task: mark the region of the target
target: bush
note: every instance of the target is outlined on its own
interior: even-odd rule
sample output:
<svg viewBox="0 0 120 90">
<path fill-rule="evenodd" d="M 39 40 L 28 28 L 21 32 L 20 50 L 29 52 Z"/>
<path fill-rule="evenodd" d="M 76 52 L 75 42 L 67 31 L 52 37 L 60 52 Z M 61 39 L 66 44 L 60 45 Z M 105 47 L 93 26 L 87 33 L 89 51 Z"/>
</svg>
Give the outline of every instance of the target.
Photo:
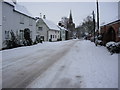
<svg viewBox="0 0 120 90">
<path fill-rule="evenodd" d="M 11 29 L 10 35 L 11 33 L 11 38 L 9 40 L 5 40 L 3 43 L 5 44 L 5 48 L 3 49 L 9 49 L 14 48 L 20 46 L 19 43 L 19 42 L 15 35 L 13 31 Z"/>
<path fill-rule="evenodd" d="M 62 41 L 62 39 L 57 39 L 57 41 Z"/>
<path fill-rule="evenodd" d="M 108 42 L 106 45 L 107 48 L 111 54 L 116 53 L 120 53 L 120 42 L 115 43 L 117 42 Z"/>
<path fill-rule="evenodd" d="M 24 40 L 25 38 L 24 44 L 25 46 L 29 46 L 33 44 L 33 42 L 31 38 L 30 37 L 30 30 L 26 28 L 24 31 Z"/>
</svg>

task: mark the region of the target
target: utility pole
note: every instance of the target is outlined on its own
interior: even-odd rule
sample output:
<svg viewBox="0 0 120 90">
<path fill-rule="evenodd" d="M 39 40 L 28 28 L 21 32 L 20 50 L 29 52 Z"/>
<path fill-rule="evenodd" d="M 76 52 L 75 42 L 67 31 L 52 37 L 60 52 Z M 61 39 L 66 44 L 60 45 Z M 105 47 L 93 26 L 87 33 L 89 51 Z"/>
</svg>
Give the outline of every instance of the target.
<svg viewBox="0 0 120 90">
<path fill-rule="evenodd" d="M 97 0 L 96 5 L 97 3 L 97 37 L 99 33 L 99 7 L 98 0 Z"/>
<path fill-rule="evenodd" d="M 94 10 L 92 14 L 93 14 L 93 24 L 94 36 L 94 44 L 95 42 L 95 17 Z"/>
</svg>

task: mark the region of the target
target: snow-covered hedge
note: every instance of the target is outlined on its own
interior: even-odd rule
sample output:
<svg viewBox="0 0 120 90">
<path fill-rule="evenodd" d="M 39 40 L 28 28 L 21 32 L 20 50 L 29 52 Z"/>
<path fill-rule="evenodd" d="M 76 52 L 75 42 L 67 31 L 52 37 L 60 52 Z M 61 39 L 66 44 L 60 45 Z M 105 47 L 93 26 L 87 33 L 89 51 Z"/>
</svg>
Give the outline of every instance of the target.
<svg viewBox="0 0 120 90">
<path fill-rule="evenodd" d="M 117 42 L 108 42 L 106 45 L 107 49 L 109 50 L 111 54 L 116 53 L 120 53 L 120 42 L 115 43 Z"/>
</svg>

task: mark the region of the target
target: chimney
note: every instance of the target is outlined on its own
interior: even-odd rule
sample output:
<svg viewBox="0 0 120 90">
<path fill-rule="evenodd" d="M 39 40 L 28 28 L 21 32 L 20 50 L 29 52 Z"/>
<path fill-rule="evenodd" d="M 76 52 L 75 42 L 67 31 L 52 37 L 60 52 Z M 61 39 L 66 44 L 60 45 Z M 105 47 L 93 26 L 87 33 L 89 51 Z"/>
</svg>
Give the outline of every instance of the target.
<svg viewBox="0 0 120 90">
<path fill-rule="evenodd" d="M 42 14 L 40 12 L 40 18 L 42 18 Z"/>
<path fill-rule="evenodd" d="M 43 19 L 46 19 L 46 17 L 47 16 L 43 15 Z"/>
</svg>

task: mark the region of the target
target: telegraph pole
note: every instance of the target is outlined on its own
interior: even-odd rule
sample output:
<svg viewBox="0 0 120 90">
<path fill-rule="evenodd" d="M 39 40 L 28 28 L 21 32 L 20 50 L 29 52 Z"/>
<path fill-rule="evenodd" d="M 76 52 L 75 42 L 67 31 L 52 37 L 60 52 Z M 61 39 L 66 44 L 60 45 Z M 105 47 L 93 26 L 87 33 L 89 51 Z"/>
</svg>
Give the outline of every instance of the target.
<svg viewBox="0 0 120 90">
<path fill-rule="evenodd" d="M 99 7 L 98 0 L 97 0 L 96 5 L 97 3 L 97 37 L 99 33 Z"/>
<path fill-rule="evenodd" d="M 94 44 L 95 42 L 95 17 L 94 10 L 92 14 L 93 14 L 93 24 L 94 36 Z"/>
</svg>

